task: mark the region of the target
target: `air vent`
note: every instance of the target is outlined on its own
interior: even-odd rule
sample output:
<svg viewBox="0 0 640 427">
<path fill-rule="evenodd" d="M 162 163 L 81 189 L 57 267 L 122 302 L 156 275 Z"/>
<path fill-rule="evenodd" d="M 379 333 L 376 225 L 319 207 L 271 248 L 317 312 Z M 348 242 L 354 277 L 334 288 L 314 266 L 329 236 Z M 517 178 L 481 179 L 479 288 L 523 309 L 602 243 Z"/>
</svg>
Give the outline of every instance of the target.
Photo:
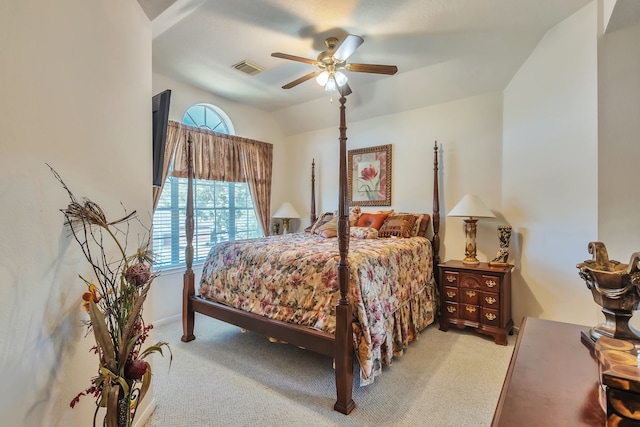
<svg viewBox="0 0 640 427">
<path fill-rule="evenodd" d="M 263 71 L 263 68 L 246 60 L 244 60 L 236 64 L 232 65 L 232 67 L 244 73 L 252 76 L 257 74 Z"/>
</svg>

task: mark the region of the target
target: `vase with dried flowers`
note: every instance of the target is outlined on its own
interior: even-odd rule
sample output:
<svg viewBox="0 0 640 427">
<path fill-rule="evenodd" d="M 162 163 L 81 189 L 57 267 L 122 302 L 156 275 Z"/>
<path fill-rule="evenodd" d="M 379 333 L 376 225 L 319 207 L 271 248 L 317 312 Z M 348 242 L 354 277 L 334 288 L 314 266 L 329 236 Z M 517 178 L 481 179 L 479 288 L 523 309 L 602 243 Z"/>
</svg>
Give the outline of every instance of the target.
<svg viewBox="0 0 640 427">
<path fill-rule="evenodd" d="M 153 260 L 149 245 L 150 232 L 143 244 L 132 254 L 127 254 L 127 244 L 131 220 L 137 220 L 136 212 L 127 213 L 125 208 L 125 216 L 115 221 L 108 221 L 104 212 L 99 205 L 86 198 L 79 202 L 55 170 L 49 166 L 53 174 L 67 192 L 71 201 L 66 209 L 61 209 L 65 219 L 65 224 L 80 247 L 93 273 L 92 277 L 79 276 L 87 288 L 82 297 L 82 309 L 88 313 L 86 324 L 88 333 L 93 332 L 96 344 L 92 349 L 99 358 L 97 375 L 91 379 L 91 386 L 77 395 L 69 404 L 73 408 L 83 395 L 93 395 L 96 405 L 93 421 L 95 427 L 100 407 L 106 409 L 105 420 L 98 423 L 110 427 L 131 427 L 140 403 L 151 385 L 151 367 L 144 359 L 155 352 L 163 355 L 163 346 L 171 353 L 168 343 L 162 341 L 142 349 L 152 327 L 151 323 L 146 325 L 142 315 L 144 303 L 156 275 L 151 270 Z M 109 254 L 111 248 L 117 254 L 113 260 Z"/>
</svg>

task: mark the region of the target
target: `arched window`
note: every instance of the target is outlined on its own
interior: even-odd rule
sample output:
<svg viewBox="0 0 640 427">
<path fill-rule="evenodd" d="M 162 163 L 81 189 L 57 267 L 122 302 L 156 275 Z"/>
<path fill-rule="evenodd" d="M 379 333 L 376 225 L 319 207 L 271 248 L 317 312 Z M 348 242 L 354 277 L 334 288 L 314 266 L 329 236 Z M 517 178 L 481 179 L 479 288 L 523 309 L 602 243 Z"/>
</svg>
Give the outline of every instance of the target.
<svg viewBox="0 0 640 427">
<path fill-rule="evenodd" d="M 195 179 L 193 183 L 194 203 L 194 263 L 203 262 L 212 246 L 218 242 L 239 240 L 258 237 L 261 235 L 247 183 L 214 181 Z M 173 177 L 168 175 L 153 218 L 153 249 L 155 256 L 155 267 L 160 269 L 183 265 L 185 261 L 186 232 L 185 227 L 187 179 Z M 234 134 L 234 128 L 228 116 L 220 108 L 207 104 L 197 104 L 188 108 L 183 117 L 183 124 L 205 128 L 219 133 Z"/>
<path fill-rule="evenodd" d="M 182 122 L 184 124 L 208 129 L 217 132 L 231 135 L 235 134 L 231 121 L 224 111 L 210 104 L 197 104 L 188 108 L 183 117 Z"/>
</svg>

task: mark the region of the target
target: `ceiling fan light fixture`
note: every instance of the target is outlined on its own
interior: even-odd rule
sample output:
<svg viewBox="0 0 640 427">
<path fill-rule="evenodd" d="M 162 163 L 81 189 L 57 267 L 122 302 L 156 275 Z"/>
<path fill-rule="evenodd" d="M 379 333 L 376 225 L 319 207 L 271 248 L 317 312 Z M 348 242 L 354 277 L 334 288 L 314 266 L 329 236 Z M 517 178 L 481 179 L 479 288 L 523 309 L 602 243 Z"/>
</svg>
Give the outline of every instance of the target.
<svg viewBox="0 0 640 427">
<path fill-rule="evenodd" d="M 337 89 L 336 80 L 335 80 L 332 75 L 328 80 L 325 86 L 325 91 L 336 91 Z"/>
<path fill-rule="evenodd" d="M 329 73 L 325 70 L 316 77 L 316 82 L 321 86 L 325 86 L 327 82 L 329 79 Z"/>
<path fill-rule="evenodd" d="M 348 79 L 346 75 L 340 71 L 337 71 L 334 76 L 335 82 L 336 82 L 338 86 L 342 87 L 343 86 L 347 83 Z"/>
<path fill-rule="evenodd" d="M 331 36 L 324 41 L 328 49 L 320 53 L 316 60 L 278 52 L 273 52 L 270 56 L 305 63 L 315 66 L 320 69 L 307 74 L 283 86 L 282 89 L 289 89 L 315 77 L 316 82 L 327 91 L 335 91 L 339 89 L 342 94 L 350 94 L 351 90 L 348 83 L 348 79 L 343 70 L 365 73 L 393 75 L 397 72 L 397 67 L 393 65 L 369 64 L 359 64 L 347 63 L 348 59 L 354 52 L 364 41 L 362 37 L 349 34 L 339 44 L 337 38 Z"/>
</svg>

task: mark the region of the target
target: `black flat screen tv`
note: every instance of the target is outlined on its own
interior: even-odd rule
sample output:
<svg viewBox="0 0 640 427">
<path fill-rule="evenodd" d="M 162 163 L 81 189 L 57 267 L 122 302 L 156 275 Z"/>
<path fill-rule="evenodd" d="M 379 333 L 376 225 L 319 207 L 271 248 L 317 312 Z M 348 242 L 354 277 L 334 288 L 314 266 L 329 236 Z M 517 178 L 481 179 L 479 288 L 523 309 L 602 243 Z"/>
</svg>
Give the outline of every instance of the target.
<svg viewBox="0 0 640 427">
<path fill-rule="evenodd" d="M 152 101 L 152 112 L 153 110 L 152 123 L 153 128 L 152 137 L 153 174 L 152 179 L 153 187 L 161 187 L 163 183 L 162 178 L 163 167 L 169 115 L 169 110 L 171 91 L 168 89 L 153 96 Z"/>
</svg>

